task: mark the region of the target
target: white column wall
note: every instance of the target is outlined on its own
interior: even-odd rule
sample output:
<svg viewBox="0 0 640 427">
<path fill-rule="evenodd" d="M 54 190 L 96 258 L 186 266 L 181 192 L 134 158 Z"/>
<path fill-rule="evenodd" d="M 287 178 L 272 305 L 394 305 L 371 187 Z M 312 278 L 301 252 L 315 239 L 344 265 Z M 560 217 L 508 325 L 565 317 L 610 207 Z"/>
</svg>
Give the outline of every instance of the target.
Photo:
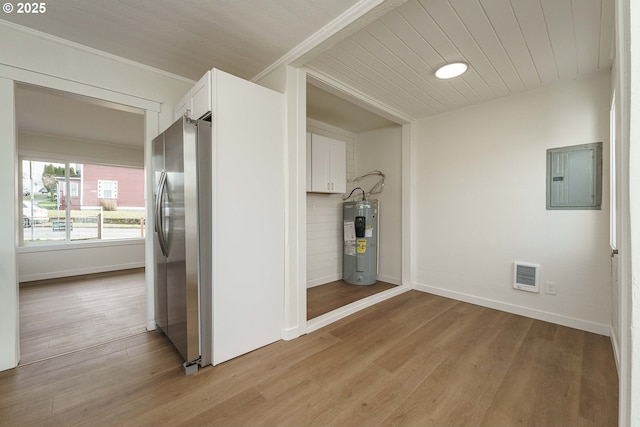
<svg viewBox="0 0 640 427">
<path fill-rule="evenodd" d="M 4 206 L 0 228 L 0 278 L 0 371 L 15 367 L 19 360 L 19 315 L 17 302 L 18 294 L 17 253 L 15 249 L 17 245 L 18 212 L 16 208 L 18 192 L 17 185 L 17 137 L 15 115 L 15 83 L 11 80 L 0 78 L 0 141 L 2 141 L 2 155 L 0 159 L 0 200 L 9 201 Z"/>
</svg>

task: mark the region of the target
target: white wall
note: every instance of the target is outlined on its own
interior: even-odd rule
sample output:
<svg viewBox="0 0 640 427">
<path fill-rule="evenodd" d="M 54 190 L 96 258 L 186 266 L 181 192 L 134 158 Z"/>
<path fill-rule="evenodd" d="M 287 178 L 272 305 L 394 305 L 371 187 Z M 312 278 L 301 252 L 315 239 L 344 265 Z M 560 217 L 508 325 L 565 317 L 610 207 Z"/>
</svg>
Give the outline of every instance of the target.
<svg viewBox="0 0 640 427">
<path fill-rule="evenodd" d="M 20 248 L 18 255 L 19 282 L 23 282 L 79 275 L 144 267 L 145 253 L 145 243 L 142 238 L 128 241 L 106 241 L 78 244 L 56 244 L 38 247 L 34 246 Z"/>
<path fill-rule="evenodd" d="M 489 102 L 462 110 L 420 120 L 416 124 L 415 195 L 416 285 L 418 289 L 601 333 L 608 334 L 610 322 L 609 199 L 608 161 L 610 73 L 605 72 L 582 79 Z M 604 142 L 603 169 L 603 204 L 601 210 L 549 211 L 545 208 L 546 176 L 546 148 L 597 142 Z M 541 293 L 535 294 L 512 289 L 513 261 L 531 262 L 541 264 Z M 543 290 L 545 281 L 556 282 L 557 295 L 546 295 Z"/>
<path fill-rule="evenodd" d="M 346 195 L 340 194 L 307 193 L 307 288 L 342 279 L 342 198 Z M 354 145 L 355 135 L 345 130 L 314 120 L 308 119 L 307 132 L 309 132 L 340 140 L 346 142 L 346 156 L 347 180 L 352 180 L 354 176 Z M 352 186 L 348 183 L 347 192 L 351 191 Z"/>
<path fill-rule="evenodd" d="M 12 86 L 14 82 L 24 82 L 102 99 L 145 110 L 145 147 L 149 147 L 151 139 L 172 122 L 173 103 L 191 88 L 194 82 L 100 52 L 0 21 L 0 43 L 6 48 L 0 49 L 0 77 L 8 82 L 7 87 Z M 0 269 L 3 279 L 0 283 L 0 334 L 0 371 L 16 366 L 19 352 L 16 338 L 19 328 L 17 322 L 17 284 L 16 240 L 9 238 L 0 240 L 0 253 L 14 255 L 3 259 Z M 11 147 L 11 142 L 15 140 L 13 123 L 3 122 L 0 128 L 0 139 L 7 144 L 5 154 L 17 154 L 17 147 Z M 0 236 L 16 236 L 17 220 L 0 224 Z M 14 104 L 13 90 L 3 89 L 0 94 L 0 105 Z M 17 198 L 6 197 L 2 200 L 13 200 L 5 207 L 14 213 L 5 218 L 16 218 L 17 212 L 15 205 Z M 15 182 L 16 166 L 2 169 L 3 173 L 15 176 L 10 180 L 3 174 L 4 183 Z M 147 306 L 153 307 L 153 293 L 148 296 Z M 13 115 L 4 115 L 6 121 L 15 120 Z M 10 185 L 5 187 L 17 196 L 17 188 L 11 190 Z M 152 327 L 153 319 L 149 317 L 147 327 Z M 8 164 L 12 165 L 18 160 L 14 157 Z M 145 153 L 146 160 L 150 161 L 150 153 Z M 151 193 L 148 188 L 146 192 L 148 198 Z M 148 250 L 144 257 L 149 260 Z M 9 111 L 15 112 L 12 106 Z"/>
<path fill-rule="evenodd" d="M 379 200 L 380 206 L 379 218 L 380 222 L 379 237 L 379 280 L 399 285 L 402 277 L 402 126 L 384 128 L 358 134 L 355 145 L 355 176 L 361 176 L 373 170 L 378 170 L 386 174 L 385 185 L 382 193 L 371 197 Z M 369 177 L 359 183 L 368 192 L 377 181 L 378 177 Z"/>
</svg>

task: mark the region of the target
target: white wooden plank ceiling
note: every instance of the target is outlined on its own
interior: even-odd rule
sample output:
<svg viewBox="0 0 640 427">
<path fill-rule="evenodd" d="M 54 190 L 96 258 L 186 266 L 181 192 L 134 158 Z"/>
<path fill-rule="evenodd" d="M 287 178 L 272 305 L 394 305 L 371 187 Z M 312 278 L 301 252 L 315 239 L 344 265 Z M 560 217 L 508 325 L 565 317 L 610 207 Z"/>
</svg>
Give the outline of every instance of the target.
<svg viewBox="0 0 640 427">
<path fill-rule="evenodd" d="M 382 0 L 379 6 L 401 4 L 381 17 L 362 16 L 356 32 L 344 31 L 340 37 L 330 34 L 327 50 L 291 59 L 308 69 L 316 81 L 323 81 L 334 89 L 334 95 L 343 90 L 377 106 L 376 113 L 401 123 L 610 68 L 614 28 L 614 0 L 406 0 Z M 318 32 L 323 35 L 323 27 L 358 3 L 378 4 L 372 0 L 110 0 L 58 0 L 47 3 L 47 13 L 39 15 L 2 14 L 3 19 L 52 35 L 195 80 L 208 69 L 216 67 L 247 79 L 254 77 Z M 462 77 L 446 81 L 437 80 L 432 74 L 439 65 L 458 60 L 468 61 L 471 69 Z M 331 102 L 325 93 L 316 100 L 311 93 L 310 104 L 316 112 L 329 111 Z"/>
<path fill-rule="evenodd" d="M 614 0 L 409 0 L 404 4 L 311 60 L 305 66 L 316 77 L 339 82 L 359 94 L 383 104 L 389 110 L 411 120 L 478 103 L 510 94 L 579 77 L 611 67 L 614 27 Z M 444 81 L 436 79 L 433 74 L 437 66 L 461 60 L 470 63 L 470 70 L 461 77 Z"/>
<path fill-rule="evenodd" d="M 2 19 L 184 77 L 197 80 L 209 69 L 215 67 L 246 79 L 251 79 L 355 3 L 356 0 L 126 0 L 57 0 L 46 3 L 46 12 L 42 14 L 1 13 Z"/>
</svg>

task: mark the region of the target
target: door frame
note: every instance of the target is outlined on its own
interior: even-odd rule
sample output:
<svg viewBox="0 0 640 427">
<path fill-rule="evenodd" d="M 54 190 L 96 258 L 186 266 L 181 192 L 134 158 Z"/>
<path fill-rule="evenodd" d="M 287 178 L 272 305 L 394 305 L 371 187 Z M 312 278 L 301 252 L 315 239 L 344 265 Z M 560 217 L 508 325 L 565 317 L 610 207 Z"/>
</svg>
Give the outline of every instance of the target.
<svg viewBox="0 0 640 427">
<path fill-rule="evenodd" d="M 27 84 L 60 91 L 91 98 L 109 103 L 114 103 L 144 111 L 144 147 L 145 177 L 145 196 L 147 201 L 153 200 L 153 186 L 151 173 L 147 165 L 151 165 L 151 140 L 158 134 L 161 106 L 160 102 L 45 74 L 6 65 L 0 63 L 0 103 L 3 117 L 0 129 L 0 138 L 10 144 L 9 151 L 12 155 L 5 160 L 0 176 L 3 181 L 14 185 L 6 185 L 4 191 L 12 193 L 5 198 L 11 200 L 12 214 L 9 218 L 17 217 L 18 196 L 17 187 L 18 160 L 17 153 L 17 127 L 15 113 L 15 96 L 16 84 Z M 5 254 L 0 261 L 0 269 L 7 280 L 0 283 L 0 301 L 5 301 L 0 317 L 0 371 L 16 367 L 20 361 L 18 278 L 17 253 L 18 220 L 0 223 L 3 236 L 13 236 L 0 245 L 0 252 Z M 145 268 L 145 281 L 147 300 L 146 329 L 151 330 L 155 329 L 154 309 L 154 268 Z M 145 240 L 145 266 L 153 266 L 153 233 L 147 233 Z M 146 204 L 147 225 L 150 230 L 154 228 L 151 202 Z"/>
</svg>

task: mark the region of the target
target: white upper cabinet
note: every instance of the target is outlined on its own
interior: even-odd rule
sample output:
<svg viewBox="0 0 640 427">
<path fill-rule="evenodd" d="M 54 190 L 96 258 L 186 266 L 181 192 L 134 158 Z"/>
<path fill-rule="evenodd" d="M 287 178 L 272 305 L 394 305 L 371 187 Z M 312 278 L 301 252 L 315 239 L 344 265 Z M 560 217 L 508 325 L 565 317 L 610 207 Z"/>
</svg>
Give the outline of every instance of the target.
<svg viewBox="0 0 640 427">
<path fill-rule="evenodd" d="M 174 120 L 176 120 L 183 116 L 189 108 L 190 97 L 190 93 L 187 93 L 179 100 L 174 109 Z"/>
<path fill-rule="evenodd" d="M 190 98 L 191 106 L 190 104 L 191 118 L 196 120 L 202 117 L 212 110 L 212 100 L 211 77 L 211 71 L 208 71 L 193 87 L 190 92 Z"/>
<path fill-rule="evenodd" d="M 196 120 L 203 117 L 212 110 L 211 71 L 208 71 L 176 105 L 174 109 L 174 120 L 175 120 L 184 115 L 185 111 L 189 111 L 189 118 Z"/>
<path fill-rule="evenodd" d="M 311 134 L 311 151 L 310 155 L 311 171 L 311 192 L 332 193 L 346 193 L 346 146 L 345 142 L 315 134 Z M 309 182 L 306 187 L 309 188 Z"/>
</svg>

